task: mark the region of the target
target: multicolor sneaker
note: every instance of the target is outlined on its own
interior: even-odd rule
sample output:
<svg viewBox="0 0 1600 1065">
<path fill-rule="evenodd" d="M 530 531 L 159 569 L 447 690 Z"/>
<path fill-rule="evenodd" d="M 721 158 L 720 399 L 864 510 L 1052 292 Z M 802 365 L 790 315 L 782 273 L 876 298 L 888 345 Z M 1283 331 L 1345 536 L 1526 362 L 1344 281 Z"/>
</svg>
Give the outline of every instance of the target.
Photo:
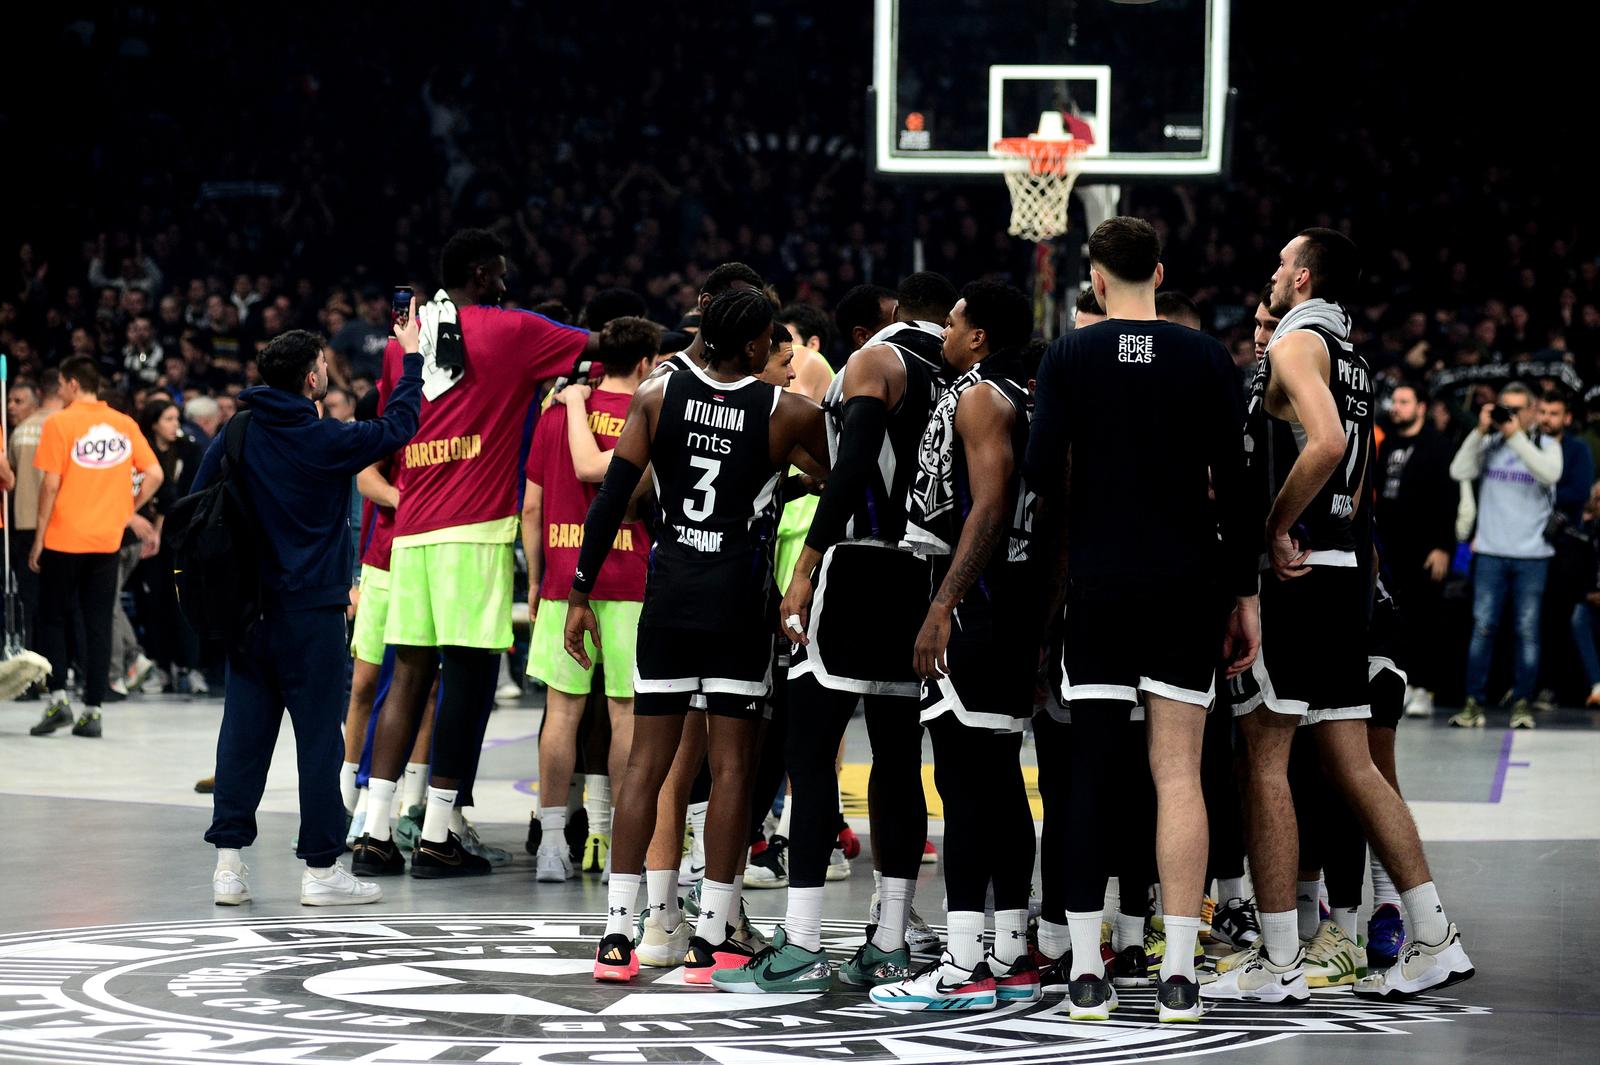
<svg viewBox="0 0 1600 1065">
<path fill-rule="evenodd" d="M 874 1004 L 893 1010 L 911 1012 L 930 1010 L 989 1010 L 996 1007 L 998 999 L 995 978 L 986 964 L 980 961 L 973 970 L 963 969 L 955 964 L 953 957 L 946 950 L 938 960 L 900 981 L 873 987 L 868 994 Z"/>
<path fill-rule="evenodd" d="M 742 877 L 745 888 L 758 889 L 786 888 L 789 884 L 786 859 L 787 841 L 782 835 L 775 835 L 759 853 L 751 854 Z"/>
<path fill-rule="evenodd" d="M 662 922 L 649 906 L 645 912 L 640 914 L 636 944 L 638 959 L 642 965 L 655 968 L 674 968 L 683 963 L 687 954 L 691 938 L 695 935 L 695 926 L 680 914 L 684 905 L 680 899 L 676 902 L 680 911 L 679 920 L 669 933 Z"/>
<path fill-rule="evenodd" d="M 1302 947 L 1287 965 L 1276 965 L 1267 956 L 1261 945 L 1246 952 L 1242 961 L 1201 988 L 1201 996 L 1206 999 L 1251 1001 L 1284 1004 L 1303 1004 L 1309 1002 L 1310 994 L 1304 967 L 1305 951 Z"/>
<path fill-rule="evenodd" d="M 861 987 L 874 987 L 903 980 L 912 975 L 909 949 L 904 946 L 894 950 L 886 951 L 875 946 L 873 939 L 876 930 L 875 926 L 868 926 L 866 934 L 866 940 L 855 952 L 849 960 L 841 964 L 837 971 L 840 980 L 847 985 Z"/>
<path fill-rule="evenodd" d="M 767 949 L 771 944 L 765 936 L 750 921 L 744 900 L 741 896 L 738 920 L 734 924 L 731 940 L 754 953 Z"/>
<path fill-rule="evenodd" d="M 1332 920 L 1321 922 L 1316 933 L 1306 948 L 1305 969 L 1308 986 L 1313 988 L 1341 986 L 1355 983 L 1367 974 L 1367 953 L 1359 940 L 1353 940 Z"/>
<path fill-rule="evenodd" d="M 1031 954 L 1025 952 L 1008 965 L 1002 963 L 991 953 L 986 956 L 985 962 L 994 976 L 997 996 L 997 1004 L 1002 1005 L 1015 1002 L 1036 1002 L 1042 998 L 1042 984 L 1040 971 Z"/>
<path fill-rule="evenodd" d="M 1398 958 L 1405 940 L 1405 924 L 1399 908 L 1390 902 L 1375 907 L 1367 926 L 1367 947 L 1369 970 L 1383 969 L 1393 965 Z"/>
<path fill-rule="evenodd" d="M 1069 949 L 1063 956 L 1057 959 L 1050 959 L 1041 953 L 1035 956 L 1035 963 L 1040 973 L 1041 992 L 1045 994 L 1067 994 L 1070 979 L 1072 954 Z"/>
<path fill-rule="evenodd" d="M 61 728 L 71 726 L 74 721 L 70 702 L 63 699 L 52 703 L 47 708 L 40 721 L 30 729 L 30 736 L 41 736 L 48 735 Z"/>
<path fill-rule="evenodd" d="M 1166 937 L 1164 931 L 1153 924 L 1145 932 L 1143 948 L 1147 963 L 1147 974 L 1158 973 L 1163 962 L 1166 946 Z M 1206 960 L 1204 948 L 1197 938 L 1194 950 L 1194 961 L 1197 966 Z M 1111 968 L 1108 964 L 1108 973 Z"/>
<path fill-rule="evenodd" d="M 628 936 L 620 932 L 604 936 L 597 950 L 594 968 L 594 980 L 606 982 L 629 982 L 639 973 L 640 961 Z"/>
<path fill-rule="evenodd" d="M 1461 711 L 1449 718 L 1448 723 L 1451 727 L 1464 728 L 1484 728 L 1486 723 L 1486 716 L 1483 706 L 1476 699 L 1468 698 L 1464 707 Z"/>
<path fill-rule="evenodd" d="M 1085 975 L 1076 976 L 1070 981 L 1068 991 L 1069 1019 L 1076 1021 L 1104 1021 L 1110 1019 L 1110 1013 L 1116 1010 L 1119 1004 L 1115 989 L 1110 979 L 1105 976 Z"/>
<path fill-rule="evenodd" d="M 1113 960 L 1107 967 L 1107 973 L 1111 978 L 1114 987 L 1122 988 L 1144 986 L 1150 982 L 1152 969 L 1159 970 L 1159 961 L 1153 965 L 1143 946 L 1131 945 L 1116 954 Z M 1152 935 L 1161 937 L 1160 943 L 1164 944 L 1164 933 L 1152 932 L 1147 934 L 1147 942 Z"/>
<path fill-rule="evenodd" d="M 1260 937 L 1260 929 L 1254 900 L 1236 898 L 1227 900 L 1217 907 L 1211 922 L 1213 941 L 1240 952 L 1253 946 Z"/>
<path fill-rule="evenodd" d="M 71 731 L 74 736 L 94 738 L 101 738 L 103 734 L 102 725 L 102 716 L 100 710 L 92 708 L 81 714 Z"/>
<path fill-rule="evenodd" d="M 828 991 L 832 984 L 832 968 L 825 951 L 813 951 L 787 941 L 784 929 L 780 927 L 775 932 L 771 945 L 760 951 L 739 967 L 716 969 L 711 976 L 711 983 L 720 990 L 745 994 L 786 993 L 816 993 Z"/>
<path fill-rule="evenodd" d="M 1194 981 L 1175 975 L 1160 983 L 1157 992 L 1159 1023 L 1198 1023 L 1203 1013 L 1200 999 L 1200 988 Z"/>
<path fill-rule="evenodd" d="M 1461 945 L 1461 937 L 1456 925 L 1451 923 L 1444 941 L 1432 945 L 1411 941 L 1406 944 L 1398 961 L 1381 973 L 1375 973 L 1356 983 L 1353 992 L 1358 997 L 1392 1000 L 1405 1000 L 1430 991 L 1439 990 L 1471 978 L 1476 971 Z"/>
<path fill-rule="evenodd" d="M 682 898 L 686 916 L 693 917 L 698 917 L 702 882 L 697 880 Z"/>
<path fill-rule="evenodd" d="M 684 961 L 684 979 L 687 984 L 710 985 L 716 972 L 720 970 L 738 968 L 751 960 L 756 952 L 729 938 L 714 946 L 699 935 L 691 936 Z"/>
<path fill-rule="evenodd" d="M 397 820 L 392 831 L 392 839 L 403 851 L 414 851 L 422 832 L 426 811 L 425 804 L 417 804 L 408 807 Z"/>
<path fill-rule="evenodd" d="M 582 857 L 581 868 L 584 873 L 602 873 L 606 866 L 609 853 L 609 836 L 601 833 L 590 833 L 586 840 Z"/>
</svg>

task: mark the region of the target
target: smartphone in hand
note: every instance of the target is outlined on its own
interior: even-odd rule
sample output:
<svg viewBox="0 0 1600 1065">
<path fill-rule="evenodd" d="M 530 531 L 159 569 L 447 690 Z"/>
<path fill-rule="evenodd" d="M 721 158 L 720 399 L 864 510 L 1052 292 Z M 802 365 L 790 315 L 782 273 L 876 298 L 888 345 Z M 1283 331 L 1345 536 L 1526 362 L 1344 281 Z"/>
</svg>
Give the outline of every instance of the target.
<svg viewBox="0 0 1600 1065">
<path fill-rule="evenodd" d="M 412 286 L 396 286 L 393 291 L 392 298 L 392 313 L 395 323 L 403 323 L 409 317 L 411 304 L 414 297 Z"/>
</svg>

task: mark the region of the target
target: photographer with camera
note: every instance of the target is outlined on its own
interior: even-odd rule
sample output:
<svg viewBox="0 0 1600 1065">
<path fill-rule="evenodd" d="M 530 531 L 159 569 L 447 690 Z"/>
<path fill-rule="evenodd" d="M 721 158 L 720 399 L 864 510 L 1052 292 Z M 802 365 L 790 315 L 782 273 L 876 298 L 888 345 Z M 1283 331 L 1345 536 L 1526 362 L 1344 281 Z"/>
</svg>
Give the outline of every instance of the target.
<svg viewBox="0 0 1600 1065">
<path fill-rule="evenodd" d="M 1465 708 L 1449 720 L 1455 727 L 1482 727 L 1495 639 L 1507 601 L 1512 604 L 1515 645 L 1514 704 L 1510 723 L 1512 728 L 1533 728 L 1531 705 L 1538 673 L 1541 605 L 1553 548 L 1544 535 L 1554 509 L 1555 487 L 1562 475 L 1563 457 L 1559 441 L 1537 431 L 1533 392 L 1518 382 L 1501 390 L 1497 403 L 1481 407 L 1477 427 L 1466 437 L 1451 463 L 1450 474 L 1455 481 L 1477 483 L 1477 529 L 1475 537 L 1473 628 L 1468 659 Z"/>
</svg>

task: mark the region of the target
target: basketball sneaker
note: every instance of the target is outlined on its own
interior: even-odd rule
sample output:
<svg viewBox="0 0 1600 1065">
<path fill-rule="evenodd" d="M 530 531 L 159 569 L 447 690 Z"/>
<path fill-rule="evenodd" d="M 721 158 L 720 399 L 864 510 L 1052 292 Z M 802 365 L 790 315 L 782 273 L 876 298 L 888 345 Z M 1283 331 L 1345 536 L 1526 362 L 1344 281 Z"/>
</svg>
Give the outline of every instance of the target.
<svg viewBox="0 0 1600 1065">
<path fill-rule="evenodd" d="M 745 902 L 741 896 L 738 919 L 734 924 L 730 939 L 754 953 L 758 953 L 770 946 L 769 940 L 750 922 Z"/>
<path fill-rule="evenodd" d="M 1236 898 L 1225 901 L 1217 908 L 1212 920 L 1212 940 L 1235 950 L 1248 949 L 1260 938 L 1260 930 L 1254 901 Z"/>
<path fill-rule="evenodd" d="M 1111 1012 L 1115 1011 L 1119 1005 L 1115 989 L 1110 979 L 1104 976 L 1081 975 L 1071 979 L 1068 986 L 1069 1019 L 1076 1021 L 1102 1021 L 1109 1020 Z"/>
<path fill-rule="evenodd" d="M 403 874 L 406 870 L 406 862 L 394 840 L 378 841 L 368 835 L 364 835 L 356 841 L 352 851 L 352 871 L 361 876 L 390 876 Z"/>
<path fill-rule="evenodd" d="M 760 889 L 786 888 L 788 884 L 786 853 L 787 841 L 783 836 L 773 836 L 763 849 L 749 858 L 743 877 L 745 888 Z"/>
<path fill-rule="evenodd" d="M 1151 972 L 1159 970 L 1159 961 L 1153 965 L 1144 948 L 1138 945 L 1131 945 L 1116 954 L 1111 964 L 1107 966 L 1107 973 L 1111 977 L 1113 986 L 1120 988 L 1144 986 L 1150 982 Z"/>
<path fill-rule="evenodd" d="M 414 851 L 421 834 L 426 813 L 425 804 L 417 804 L 408 807 L 396 821 L 392 831 L 393 840 L 403 851 Z"/>
<path fill-rule="evenodd" d="M 628 936 L 621 933 L 614 933 L 604 937 L 598 947 L 594 967 L 594 980 L 606 982 L 629 982 L 639 973 L 640 960 Z"/>
<path fill-rule="evenodd" d="M 1202 900 L 1198 938 L 1201 942 L 1208 942 L 1212 940 L 1214 932 L 1213 923 L 1218 904 L 1217 900 L 1206 894 Z"/>
<path fill-rule="evenodd" d="M 102 716 L 100 710 L 91 708 L 82 713 L 70 732 L 75 736 L 94 738 L 101 738 L 103 734 L 102 725 Z"/>
<path fill-rule="evenodd" d="M 998 998 L 995 978 L 986 963 L 980 961 L 973 970 L 961 969 L 947 950 L 935 961 L 902 980 L 874 987 L 868 993 L 874 1004 L 893 1010 L 911 1012 L 930 1010 L 989 1010 L 995 1008 Z"/>
<path fill-rule="evenodd" d="M 1518 699 L 1513 706 L 1510 719 L 1510 729 L 1533 729 L 1535 725 L 1533 710 L 1527 699 Z"/>
<path fill-rule="evenodd" d="M 1071 977 L 1070 974 L 1072 954 L 1069 948 L 1060 958 L 1052 959 L 1035 948 L 1033 954 L 1035 965 L 1040 973 L 1041 991 L 1045 994 L 1066 994 Z"/>
<path fill-rule="evenodd" d="M 302 875 L 300 894 L 301 906 L 342 906 L 367 904 L 379 902 L 383 897 L 382 888 L 377 884 L 356 879 L 342 864 L 336 861 L 325 870 L 314 870 L 308 867 Z"/>
<path fill-rule="evenodd" d="M 601 833 L 590 833 L 585 843 L 582 857 L 581 870 L 586 873 L 602 873 L 606 867 L 609 853 L 609 836 Z"/>
<path fill-rule="evenodd" d="M 1330 920 L 1321 922 L 1316 933 L 1306 948 L 1305 969 L 1308 986 L 1313 988 L 1341 986 L 1355 983 L 1367 974 L 1367 952 L 1358 940 L 1353 940 L 1336 924 Z"/>
<path fill-rule="evenodd" d="M 875 946 L 873 939 L 876 930 L 875 926 L 867 926 L 866 940 L 855 952 L 849 960 L 841 964 L 838 970 L 839 979 L 847 985 L 859 987 L 874 987 L 904 980 L 912 974 L 909 950 L 905 946 L 891 951 L 885 951 Z"/>
<path fill-rule="evenodd" d="M 1465 705 L 1461 711 L 1449 718 L 1448 722 L 1451 727 L 1464 728 L 1480 728 L 1485 727 L 1486 717 L 1483 706 L 1476 699 L 1468 698 Z"/>
<path fill-rule="evenodd" d="M 553 841 L 541 846 L 536 856 L 536 881 L 542 883 L 561 883 L 570 879 L 574 875 L 573 862 L 564 841 L 558 842 Z"/>
<path fill-rule="evenodd" d="M 1438 944 L 1426 944 L 1412 940 L 1406 944 L 1398 961 L 1382 973 L 1374 973 L 1357 982 L 1352 992 L 1359 997 L 1392 1000 L 1406 1000 L 1429 991 L 1438 990 L 1473 977 L 1475 969 L 1461 945 L 1461 935 L 1453 922 L 1444 940 Z"/>
<path fill-rule="evenodd" d="M 841 844 L 836 844 L 831 854 L 829 863 L 825 872 L 825 880 L 829 882 L 841 881 L 849 878 L 851 874 L 851 867 L 850 860 Z"/>
<path fill-rule="evenodd" d="M 530 817 L 528 832 L 524 847 L 526 852 L 531 856 L 535 856 L 542 842 L 542 823 L 535 811 Z"/>
<path fill-rule="evenodd" d="M 1421 687 L 1412 689 L 1412 693 L 1405 706 L 1405 716 L 1413 718 L 1427 718 L 1432 717 L 1434 708 L 1433 695 L 1431 691 Z"/>
<path fill-rule="evenodd" d="M 681 861 L 678 881 L 680 886 L 698 885 L 705 875 L 706 861 L 703 840 L 694 834 Z"/>
<path fill-rule="evenodd" d="M 248 872 L 248 867 L 241 864 L 237 869 L 220 865 L 215 868 L 213 879 L 213 894 L 214 904 L 220 906 L 235 906 L 251 901 L 251 895 L 245 877 Z"/>
<path fill-rule="evenodd" d="M 1216 1000 L 1236 1000 L 1286 1004 L 1303 1004 L 1309 1002 L 1310 996 L 1304 965 L 1306 952 L 1302 946 L 1287 965 L 1276 965 L 1267 956 L 1261 945 L 1247 952 L 1240 963 L 1219 974 L 1216 980 L 1201 987 L 1201 998 Z"/>
<path fill-rule="evenodd" d="M 832 969 L 826 953 L 820 950 L 813 951 L 788 942 L 783 928 L 779 926 L 770 945 L 757 953 L 740 967 L 716 969 L 711 976 L 711 983 L 720 990 L 745 994 L 784 993 L 813 993 L 829 991 L 832 984 Z"/>
<path fill-rule="evenodd" d="M 492 867 L 488 861 L 467 851 L 458 836 L 450 832 L 442 843 L 419 839 L 412 853 L 411 876 L 415 878 L 451 878 L 487 875 L 491 872 Z"/>
<path fill-rule="evenodd" d="M 63 698 L 49 704 L 40 721 L 30 729 L 30 736 L 39 736 L 48 735 L 61 728 L 72 725 L 74 720 L 70 703 L 67 699 Z"/>
<path fill-rule="evenodd" d="M 1405 938 L 1404 920 L 1398 907 L 1389 902 L 1375 908 L 1367 925 L 1367 946 L 1369 969 L 1374 970 L 1387 968 L 1395 963 L 1403 946 Z"/>
<path fill-rule="evenodd" d="M 1197 1023 L 1201 1018 L 1200 988 L 1194 981 L 1175 975 L 1160 983 L 1157 990 L 1158 1010 L 1158 1020 L 1162 1023 Z"/>
<path fill-rule="evenodd" d="M 469 853 L 486 860 L 494 867 L 508 866 L 513 858 L 509 851 L 489 844 L 482 840 L 474 824 L 462 817 L 464 831 L 461 835 L 462 844 Z"/>
<path fill-rule="evenodd" d="M 1145 932 L 1143 950 L 1147 963 L 1147 975 L 1158 973 L 1163 962 L 1166 946 L 1166 937 L 1163 929 L 1157 927 L 1153 924 Z M 1206 960 L 1204 948 L 1199 942 L 1197 937 L 1194 952 L 1194 961 L 1197 966 Z M 1109 973 L 1112 966 L 1107 966 Z"/>
<path fill-rule="evenodd" d="M 701 881 L 697 881 L 682 899 L 686 916 L 698 917 L 701 888 Z"/>
<path fill-rule="evenodd" d="M 716 972 L 720 970 L 738 968 L 751 960 L 756 952 L 729 938 L 714 946 L 699 935 L 691 936 L 684 961 L 684 979 L 687 984 L 710 985 Z"/>
<path fill-rule="evenodd" d="M 672 968 L 682 964 L 687 954 L 691 938 L 695 935 L 695 926 L 682 915 L 683 904 L 681 898 L 677 903 L 680 913 L 678 922 L 670 933 L 665 929 L 664 924 L 649 907 L 639 918 L 636 955 L 642 965 L 654 968 Z"/>
<path fill-rule="evenodd" d="M 1039 968 L 1030 953 L 1025 952 L 1009 965 L 1002 963 L 990 952 L 984 960 L 994 977 L 998 1005 L 1016 1002 L 1036 1002 L 1042 998 L 1042 980 Z"/>
</svg>

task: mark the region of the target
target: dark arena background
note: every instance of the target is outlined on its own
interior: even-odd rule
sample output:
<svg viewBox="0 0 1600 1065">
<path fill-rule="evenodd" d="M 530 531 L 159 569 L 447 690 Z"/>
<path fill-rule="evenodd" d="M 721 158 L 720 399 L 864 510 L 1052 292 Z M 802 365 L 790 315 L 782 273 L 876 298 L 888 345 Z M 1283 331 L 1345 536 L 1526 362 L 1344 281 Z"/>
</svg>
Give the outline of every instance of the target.
<svg viewBox="0 0 1600 1065">
<path fill-rule="evenodd" d="M 5 531 L 5 626 L 0 687 L 0 1061 L 35 1063 L 1091 1063 L 1185 1059 L 1321 1064 L 1600 1061 L 1600 931 L 1600 226 L 1588 153 L 1595 68 L 1578 5 L 1296 4 L 1242 0 L 750 0 L 743 4 L 331 3 L 20 4 L 8 9 L 0 101 Z M 1055 545 L 1026 420 L 1050 404 L 1051 371 L 1144 316 L 1102 312 L 1141 305 L 1094 231 L 1112 218 L 1160 243 L 1156 310 L 1216 357 L 1239 401 L 1308 462 L 1313 420 L 1285 380 L 1272 322 L 1329 276 L 1294 240 L 1355 248 L 1359 270 L 1316 388 L 1363 411 L 1332 444 L 1372 551 L 1385 595 L 1363 586 L 1369 624 L 1302 618 L 1290 654 L 1272 559 L 1261 573 L 1265 647 L 1310 672 L 1312 719 L 1344 647 L 1361 642 L 1372 715 L 1348 773 L 1331 740 L 1361 720 L 1300 727 L 1276 831 L 1251 722 L 1285 713 L 1262 660 L 1214 686 L 1188 771 L 1207 816 L 1181 822 L 1157 740 L 1188 687 L 1140 678 L 1151 721 L 1085 728 L 1113 684 L 1079 684 L 1076 725 L 1063 626 L 1130 662 L 1173 645 L 1175 585 L 1222 589 L 1222 563 L 1111 596 L 1092 625 L 982 616 L 1022 640 L 970 651 L 974 597 L 999 605 L 1001 572 Z M 959 529 L 998 494 L 1010 534 L 946 621 L 952 680 L 835 688 L 816 631 L 863 670 L 922 651 L 959 562 L 896 577 L 916 556 L 899 542 L 852 571 L 834 546 L 818 568 L 805 654 L 780 634 L 813 518 L 854 485 L 852 540 L 936 496 L 942 470 Z M 1166 402 L 1133 386 L 1055 397 L 1094 430 L 1072 444 L 1193 461 Z M 962 360 L 1031 357 L 1009 392 L 1007 466 L 974 466 Z M 703 455 L 680 485 L 667 432 L 699 404 L 733 469 L 747 418 L 772 426 L 751 453 L 777 481 L 744 489 Z M 220 481 L 250 485 L 228 554 L 203 562 L 192 494 Z M 1142 506 L 1119 569 L 1184 506 L 1137 478 L 1068 523 Z M 617 533 L 599 584 L 583 572 L 618 480 L 650 463 L 653 485 Z M 1060 883 L 1107 864 L 1102 958 L 1064 954 L 1095 916 L 1060 904 Z M 849 473 L 849 413 L 873 353 L 888 354 L 878 432 Z M 1347 781 L 1404 797 L 1427 857 L 1406 858 Z M 1208 864 L 1193 966 L 1163 953 L 1192 932 L 1163 886 Z M 1293 909 L 1268 914 L 1256 873 L 1268 852 L 1299 858 Z M 250 616 L 210 633 L 195 613 L 204 566 Z M 601 670 L 591 679 L 563 648 L 587 602 L 594 586 Z M 1444 913 L 1461 938 L 1441 983 L 1411 933 Z M 1265 965 L 1280 916 L 1300 933 L 1307 984 Z M 714 624 L 740 607 L 747 537 L 764 604 L 761 624 Z M 1102 787 L 1068 787 L 1085 745 L 1106 734 Z M 1092 1018 L 1079 980 L 1103 965 L 1117 1008 Z M 232 420 L 249 411 L 240 473 L 219 472 Z M 693 552 L 699 605 L 661 613 Z M 786 410 L 831 447 L 778 446 Z M 1174 972 L 1200 995 L 1196 1024 L 1166 999 Z M 635 891 L 612 859 L 652 839 Z M 1026 912 L 1004 877 L 1033 853 Z M 1000 352 L 999 306 L 1033 339 Z M 1022 706 L 969 716 L 941 706 L 1012 698 Z M 800 396 L 751 401 L 754 375 Z M 1226 478 L 1215 476 L 1216 524 L 1228 539 Z M 889 866 L 908 838 L 915 879 Z"/>
</svg>

